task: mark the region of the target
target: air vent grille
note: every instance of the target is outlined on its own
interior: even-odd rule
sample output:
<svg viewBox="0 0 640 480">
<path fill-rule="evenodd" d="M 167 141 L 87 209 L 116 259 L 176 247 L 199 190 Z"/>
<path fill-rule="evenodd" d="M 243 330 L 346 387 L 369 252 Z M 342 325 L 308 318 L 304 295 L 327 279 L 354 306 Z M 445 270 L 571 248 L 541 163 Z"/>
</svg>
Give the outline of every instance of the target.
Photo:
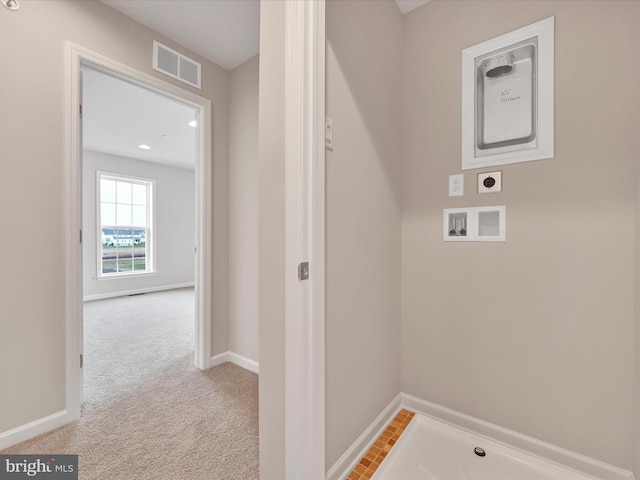
<svg viewBox="0 0 640 480">
<path fill-rule="evenodd" d="M 187 82 L 196 85 L 200 86 L 200 64 L 183 57 L 181 57 L 179 62 L 180 70 L 180 77 Z"/>
<path fill-rule="evenodd" d="M 153 47 L 153 69 L 197 88 L 201 89 L 201 64 L 154 40 Z"/>
</svg>

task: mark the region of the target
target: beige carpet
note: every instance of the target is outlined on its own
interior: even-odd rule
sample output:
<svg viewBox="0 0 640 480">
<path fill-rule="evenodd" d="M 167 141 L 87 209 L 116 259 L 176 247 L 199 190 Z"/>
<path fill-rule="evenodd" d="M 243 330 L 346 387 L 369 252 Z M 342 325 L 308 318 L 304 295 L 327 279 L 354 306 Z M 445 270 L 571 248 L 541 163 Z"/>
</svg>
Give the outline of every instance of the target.
<svg viewBox="0 0 640 480">
<path fill-rule="evenodd" d="M 232 364 L 227 363 L 203 372 L 193 367 L 193 289 L 178 290 L 89 302 L 85 304 L 85 398 L 81 420 L 5 450 L 0 453 L 45 454 L 79 454 L 79 478 L 83 480 L 156 479 L 189 480 L 210 479 L 258 479 L 258 376 Z"/>
</svg>

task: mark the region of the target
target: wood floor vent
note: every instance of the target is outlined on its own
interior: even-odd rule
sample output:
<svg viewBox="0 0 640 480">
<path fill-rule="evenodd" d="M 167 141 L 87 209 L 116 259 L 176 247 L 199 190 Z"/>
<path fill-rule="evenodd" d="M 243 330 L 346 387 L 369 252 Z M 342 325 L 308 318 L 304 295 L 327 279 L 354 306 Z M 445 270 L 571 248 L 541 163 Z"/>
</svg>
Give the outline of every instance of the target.
<svg viewBox="0 0 640 480">
<path fill-rule="evenodd" d="M 370 479 L 400 437 L 415 414 L 407 410 L 402 409 L 397 415 L 363 458 L 349 475 L 346 480 L 366 480 Z"/>
</svg>

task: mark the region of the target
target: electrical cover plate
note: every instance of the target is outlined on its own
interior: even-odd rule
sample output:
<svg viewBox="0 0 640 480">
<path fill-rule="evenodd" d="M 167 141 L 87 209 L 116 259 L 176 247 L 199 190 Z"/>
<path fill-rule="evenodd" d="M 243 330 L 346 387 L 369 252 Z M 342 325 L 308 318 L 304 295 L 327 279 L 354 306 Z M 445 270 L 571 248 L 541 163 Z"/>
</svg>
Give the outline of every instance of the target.
<svg viewBox="0 0 640 480">
<path fill-rule="evenodd" d="M 463 196 L 464 192 L 464 174 L 449 175 L 449 196 Z"/>
<path fill-rule="evenodd" d="M 489 193 L 494 193 L 502 191 L 501 178 L 501 171 L 496 171 L 494 172 L 487 172 L 478 174 L 478 194 Z"/>
</svg>

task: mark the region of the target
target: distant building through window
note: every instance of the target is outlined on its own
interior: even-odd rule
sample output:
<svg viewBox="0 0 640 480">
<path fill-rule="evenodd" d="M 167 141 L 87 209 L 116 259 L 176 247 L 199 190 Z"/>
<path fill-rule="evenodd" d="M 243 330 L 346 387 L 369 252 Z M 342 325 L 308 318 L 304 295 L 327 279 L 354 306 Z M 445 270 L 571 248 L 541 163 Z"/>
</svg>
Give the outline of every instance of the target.
<svg viewBox="0 0 640 480">
<path fill-rule="evenodd" d="M 106 173 L 98 171 L 97 198 L 99 203 L 97 224 L 99 228 L 97 240 L 98 252 L 98 276 L 102 277 L 153 272 L 153 258 L 151 253 L 153 245 L 152 222 L 153 180 L 142 179 Z"/>
</svg>

